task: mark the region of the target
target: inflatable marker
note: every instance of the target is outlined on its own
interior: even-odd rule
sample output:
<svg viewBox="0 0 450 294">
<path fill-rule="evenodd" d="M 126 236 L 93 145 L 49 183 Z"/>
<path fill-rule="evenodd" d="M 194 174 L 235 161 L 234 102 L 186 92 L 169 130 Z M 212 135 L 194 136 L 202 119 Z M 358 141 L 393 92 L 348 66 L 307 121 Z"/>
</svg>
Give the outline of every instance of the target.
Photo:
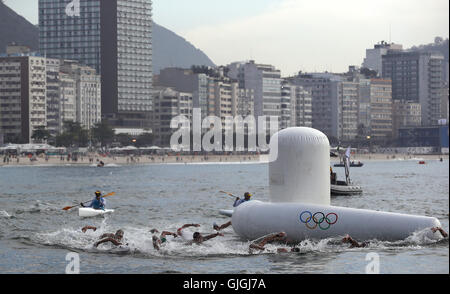
<svg viewBox="0 0 450 294">
<path fill-rule="evenodd" d="M 235 232 L 240 236 L 249 240 L 258 238 L 269 233 L 286 231 L 288 239 L 292 242 L 299 242 L 308 238 L 319 239 L 348 235 L 359 240 L 368 240 L 373 239 L 393 241 L 405 239 L 414 232 L 428 228 L 442 226 L 437 218 L 359 209 L 330 206 L 330 148 L 328 138 L 321 132 L 312 128 L 298 127 L 283 130 L 275 134 L 272 138 L 270 144 L 271 151 L 276 150 L 277 157 L 269 163 L 270 202 L 250 201 L 242 204 L 235 208 L 232 215 L 232 225 Z"/>
</svg>

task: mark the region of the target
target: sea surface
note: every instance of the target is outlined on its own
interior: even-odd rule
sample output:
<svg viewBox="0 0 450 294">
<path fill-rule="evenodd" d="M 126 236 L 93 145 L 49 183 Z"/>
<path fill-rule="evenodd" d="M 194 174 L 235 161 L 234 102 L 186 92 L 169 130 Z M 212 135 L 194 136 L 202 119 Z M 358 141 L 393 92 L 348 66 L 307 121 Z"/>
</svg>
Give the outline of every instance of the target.
<svg viewBox="0 0 450 294">
<path fill-rule="evenodd" d="M 198 274 L 291 274 L 315 273 L 324 274 L 365 274 L 372 253 L 379 257 L 379 271 L 386 274 L 395 273 L 416 274 L 449 273 L 449 239 L 429 240 L 420 231 L 403 240 L 392 242 L 371 240 L 367 248 L 352 248 L 340 242 L 342 236 L 321 240 L 306 240 L 297 245 L 300 249 L 299 253 L 276 254 L 276 250 L 284 245 L 270 244 L 267 251 L 257 254 L 248 252 L 250 241 L 239 238 L 230 227 L 223 231 L 224 236 L 212 239 L 201 245 L 191 246 L 180 240 L 170 240 L 157 252 L 153 247 L 151 229 L 174 231 L 185 223 L 197 223 L 201 225 L 197 230 L 205 234 L 214 233 L 212 223 L 226 223 L 230 219 L 219 214 L 219 209 L 232 209 L 233 198 L 218 191 L 223 190 L 241 196 L 247 191 L 253 192 L 253 199 L 265 201 L 269 200 L 268 183 L 268 164 L 179 164 L 128 166 L 108 165 L 102 169 L 92 166 L 14 166 L 0 167 L 0 273 L 41 273 L 64 274 L 68 265 L 67 253 L 79 253 L 80 273 L 154 274 L 167 273 Z M 368 161 L 361 168 L 350 168 L 353 183 L 363 186 L 364 192 L 361 196 L 332 197 L 331 205 L 438 217 L 447 233 L 449 229 L 449 161 L 428 160 L 425 165 L 418 165 L 419 157 L 408 160 Z M 92 199 L 97 189 L 104 193 L 117 192 L 107 199 L 107 207 L 115 209 L 113 214 L 103 217 L 81 219 L 76 208 L 66 212 L 61 208 Z M 102 233 L 112 233 L 123 228 L 126 246 L 118 248 L 104 243 L 96 249 L 93 245 Z M 97 231 L 82 232 L 81 228 L 87 225 L 98 227 Z M 344 179 L 344 168 L 334 168 L 340 179 Z"/>
</svg>

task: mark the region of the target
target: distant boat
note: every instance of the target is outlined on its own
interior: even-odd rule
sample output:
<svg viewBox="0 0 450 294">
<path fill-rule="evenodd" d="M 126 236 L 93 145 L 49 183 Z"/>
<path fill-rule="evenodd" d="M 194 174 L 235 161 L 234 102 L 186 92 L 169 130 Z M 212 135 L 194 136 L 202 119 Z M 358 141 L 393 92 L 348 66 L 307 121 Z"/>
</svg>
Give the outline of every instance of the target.
<svg viewBox="0 0 450 294">
<path fill-rule="evenodd" d="M 346 181 L 338 181 L 336 178 L 336 174 L 331 169 L 330 184 L 330 190 L 332 196 L 341 196 L 348 195 L 348 196 L 360 194 L 363 192 L 362 188 L 359 186 L 353 185 L 350 179 L 349 170 L 350 165 L 349 161 L 350 155 L 350 146 L 346 153 L 342 164 L 345 167 Z"/>
<path fill-rule="evenodd" d="M 424 161 L 419 161 L 419 164 L 426 164 L 426 162 Z"/>
<path fill-rule="evenodd" d="M 330 184 L 331 191 L 331 195 L 334 196 L 348 196 L 362 194 L 363 192 L 362 187 L 350 184 L 348 184 L 344 181 L 336 181 L 336 182 Z"/>
<path fill-rule="evenodd" d="M 364 164 L 363 163 L 359 161 L 356 163 L 353 161 L 352 161 L 349 166 L 352 167 L 362 167 Z M 342 161 L 341 163 L 335 164 L 334 163 L 334 167 L 345 167 L 345 165 Z"/>
</svg>

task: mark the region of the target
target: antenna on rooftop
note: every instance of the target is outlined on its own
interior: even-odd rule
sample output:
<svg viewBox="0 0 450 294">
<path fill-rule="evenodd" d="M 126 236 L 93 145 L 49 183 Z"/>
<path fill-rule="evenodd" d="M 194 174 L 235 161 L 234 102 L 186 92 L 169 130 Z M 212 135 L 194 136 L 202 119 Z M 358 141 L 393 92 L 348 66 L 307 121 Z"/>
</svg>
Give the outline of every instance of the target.
<svg viewBox="0 0 450 294">
<path fill-rule="evenodd" d="M 391 38 L 392 32 L 392 25 L 393 24 L 389 23 L 389 44 L 393 43 L 392 42 Z"/>
</svg>

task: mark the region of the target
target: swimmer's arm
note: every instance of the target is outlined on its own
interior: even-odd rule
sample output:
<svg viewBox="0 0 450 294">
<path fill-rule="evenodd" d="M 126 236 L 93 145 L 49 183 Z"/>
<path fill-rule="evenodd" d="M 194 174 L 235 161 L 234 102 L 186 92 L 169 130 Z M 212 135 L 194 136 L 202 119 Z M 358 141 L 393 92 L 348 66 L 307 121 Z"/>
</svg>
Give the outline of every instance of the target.
<svg viewBox="0 0 450 294">
<path fill-rule="evenodd" d="M 116 246 L 122 245 L 122 243 L 121 243 L 116 240 L 112 238 L 107 238 L 105 239 L 104 239 L 95 243 L 94 246 L 97 247 L 101 244 L 103 243 L 110 242 L 114 244 Z"/>
<path fill-rule="evenodd" d="M 177 234 L 175 233 L 170 232 L 166 231 L 165 231 L 161 233 L 161 237 L 166 237 L 164 236 L 170 235 L 176 238 L 177 236 Z"/>
<path fill-rule="evenodd" d="M 94 231 L 98 230 L 97 229 L 96 227 L 92 226 L 86 226 L 82 228 L 82 232 L 84 233 L 88 230 L 90 229 Z"/>
<path fill-rule="evenodd" d="M 433 232 L 434 233 L 437 231 L 439 231 L 444 238 L 448 237 L 448 234 L 440 227 L 436 227 L 431 229 Z"/>
<path fill-rule="evenodd" d="M 250 244 L 249 248 L 254 249 L 261 250 L 261 251 L 265 250 L 265 247 L 263 245 L 257 244 L 251 243 L 253 244 Z"/>
<path fill-rule="evenodd" d="M 177 230 L 177 234 L 181 236 L 181 231 L 186 228 L 191 227 L 198 227 L 201 225 L 197 224 L 186 224 L 184 225 L 180 228 Z"/>
<path fill-rule="evenodd" d="M 285 235 L 280 235 L 280 233 L 275 233 L 269 236 L 268 236 L 262 240 L 259 244 L 262 246 L 270 242 L 277 241 L 285 240 Z"/>
<path fill-rule="evenodd" d="M 100 239 L 107 238 L 114 238 L 115 236 L 116 235 L 109 233 L 107 233 L 102 235 L 101 234 Z"/>
<path fill-rule="evenodd" d="M 203 240 L 204 241 L 206 241 L 210 239 L 214 238 L 218 236 L 225 236 L 221 233 L 214 233 L 216 234 L 212 234 L 204 237 Z"/>
</svg>

